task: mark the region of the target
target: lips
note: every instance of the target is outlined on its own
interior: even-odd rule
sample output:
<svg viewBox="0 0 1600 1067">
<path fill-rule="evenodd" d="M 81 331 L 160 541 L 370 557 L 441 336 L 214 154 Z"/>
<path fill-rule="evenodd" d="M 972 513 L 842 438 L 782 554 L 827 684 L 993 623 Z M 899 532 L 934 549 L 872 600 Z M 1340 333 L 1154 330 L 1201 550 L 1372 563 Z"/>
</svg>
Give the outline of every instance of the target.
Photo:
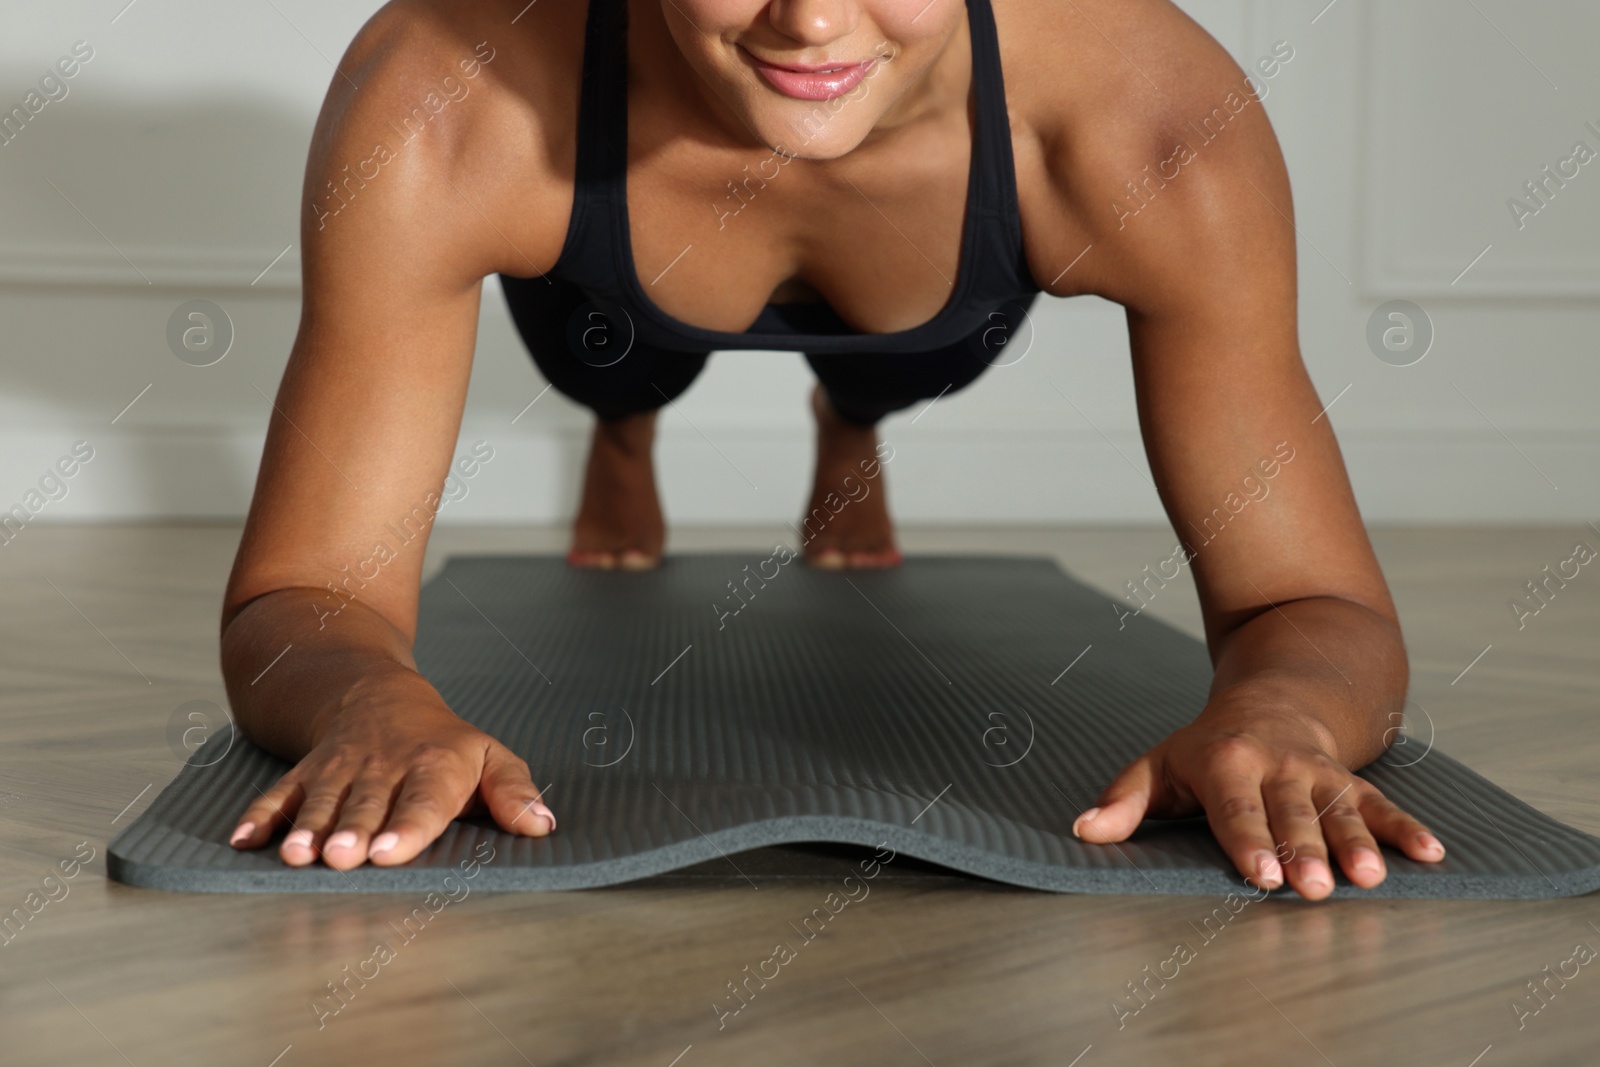
<svg viewBox="0 0 1600 1067">
<path fill-rule="evenodd" d="M 740 52 L 770 86 L 779 92 L 796 99 L 809 100 L 828 100 L 851 92 L 864 78 L 877 61 L 877 57 L 855 64 L 829 63 L 803 66 L 795 64 L 777 64 L 762 60 L 741 47 Z"/>
</svg>

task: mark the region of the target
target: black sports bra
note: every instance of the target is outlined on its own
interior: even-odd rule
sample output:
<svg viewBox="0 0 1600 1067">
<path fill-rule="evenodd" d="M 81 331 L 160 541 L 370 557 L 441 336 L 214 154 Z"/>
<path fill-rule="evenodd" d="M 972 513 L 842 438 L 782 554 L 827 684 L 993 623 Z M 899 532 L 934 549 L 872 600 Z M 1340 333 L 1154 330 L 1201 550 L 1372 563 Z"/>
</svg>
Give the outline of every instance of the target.
<svg viewBox="0 0 1600 1067">
<path fill-rule="evenodd" d="M 747 332 L 728 332 L 701 328 L 669 316 L 650 300 L 637 276 L 631 245 L 625 186 L 627 143 L 627 0 L 589 0 L 583 58 L 574 200 L 564 246 L 549 275 L 573 282 L 592 299 L 609 301 L 625 309 L 640 341 L 668 350 L 691 351 L 770 349 L 823 353 L 931 351 L 947 346 L 990 326 L 990 315 L 1002 305 L 1040 293 L 1024 258 L 1011 143 L 997 37 L 989 0 L 967 0 L 976 109 L 959 267 L 949 301 L 933 319 L 915 328 L 887 333 L 863 333 L 850 328 L 826 302 L 766 305 Z"/>
</svg>

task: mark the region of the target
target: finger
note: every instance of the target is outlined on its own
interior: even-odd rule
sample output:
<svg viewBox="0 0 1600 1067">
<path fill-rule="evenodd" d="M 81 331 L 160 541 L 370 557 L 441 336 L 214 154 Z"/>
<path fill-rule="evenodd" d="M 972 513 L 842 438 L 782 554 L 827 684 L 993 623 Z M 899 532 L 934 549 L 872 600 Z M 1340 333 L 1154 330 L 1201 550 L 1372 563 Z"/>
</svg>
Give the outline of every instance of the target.
<svg viewBox="0 0 1600 1067">
<path fill-rule="evenodd" d="M 1333 877 L 1327 854 L 1327 848 L 1312 795 L 1313 781 L 1308 773 L 1294 774 L 1264 783 L 1262 793 L 1267 805 L 1267 815 L 1272 834 L 1288 849 L 1288 857 L 1282 861 L 1288 882 L 1303 897 L 1309 900 L 1321 900 L 1333 891 Z"/>
<path fill-rule="evenodd" d="M 260 847 L 272 838 L 279 827 L 290 822 L 304 799 L 304 788 L 298 777 L 292 772 L 283 776 L 269 789 L 259 794 L 243 813 L 230 836 L 230 844 L 237 849 L 252 849 Z"/>
<path fill-rule="evenodd" d="M 1421 822 L 1405 812 L 1374 788 L 1357 802 L 1366 823 L 1378 839 L 1399 848 L 1411 859 L 1423 862 L 1438 862 L 1444 858 L 1445 848 Z"/>
<path fill-rule="evenodd" d="M 321 847 L 337 819 L 340 807 L 351 784 L 343 774 L 333 778 L 332 772 L 324 770 L 323 776 L 307 784 L 305 797 L 292 821 L 292 828 L 280 846 L 279 853 L 284 861 L 293 866 L 306 866 L 319 857 Z"/>
<path fill-rule="evenodd" d="M 530 836 L 543 836 L 556 829 L 555 815 L 542 801 L 540 792 L 532 781 L 527 764 L 508 749 L 493 744 L 486 754 L 485 767 L 479 789 L 492 817 L 505 830 Z"/>
<path fill-rule="evenodd" d="M 1274 842 L 1259 777 L 1250 769 L 1251 764 L 1232 760 L 1222 760 L 1215 763 L 1205 778 L 1204 793 L 1200 798 L 1213 834 L 1240 874 L 1253 884 L 1270 889 L 1278 888 L 1284 881 L 1284 873 Z"/>
<path fill-rule="evenodd" d="M 408 862 L 441 834 L 455 815 L 464 810 L 478 781 L 478 774 L 453 763 L 438 761 L 426 766 L 414 767 L 405 777 L 388 820 L 368 849 L 368 859 L 376 865 L 387 866 Z"/>
<path fill-rule="evenodd" d="M 321 857 L 328 866 L 341 870 L 351 869 L 366 861 L 371 840 L 388 818 L 402 779 L 398 770 L 369 766 L 351 785 L 348 797 L 340 807 L 336 826 L 321 847 Z"/>
<path fill-rule="evenodd" d="M 1081 813 L 1073 823 L 1072 831 L 1079 839 L 1095 843 L 1107 843 L 1125 840 L 1140 823 L 1149 807 L 1155 776 L 1155 755 L 1146 753 L 1125 767 L 1100 794 L 1098 805 Z"/>
<path fill-rule="evenodd" d="M 1351 778 L 1342 788 L 1330 783 L 1313 789 L 1312 796 L 1321 814 L 1321 830 L 1328 849 L 1350 881 L 1361 888 L 1370 888 L 1382 882 L 1387 872 L 1379 848 L 1368 828 L 1358 803 L 1364 794 L 1362 780 Z"/>
</svg>

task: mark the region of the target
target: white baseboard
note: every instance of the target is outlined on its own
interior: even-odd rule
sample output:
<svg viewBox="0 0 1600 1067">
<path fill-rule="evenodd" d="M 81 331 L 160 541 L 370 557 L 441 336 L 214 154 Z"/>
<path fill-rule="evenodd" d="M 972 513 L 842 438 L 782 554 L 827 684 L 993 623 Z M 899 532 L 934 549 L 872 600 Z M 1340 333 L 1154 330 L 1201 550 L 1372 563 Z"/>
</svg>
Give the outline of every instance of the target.
<svg viewBox="0 0 1600 1067">
<path fill-rule="evenodd" d="M 892 509 L 900 520 L 925 524 L 1165 522 L 1136 433 L 1111 431 L 1108 435 L 1127 460 L 1093 430 L 1002 433 L 912 426 L 893 416 L 882 429 L 895 454 L 884 467 Z M 1530 524 L 1600 519 L 1600 439 L 1522 440 L 1516 448 L 1491 431 L 1434 440 L 1341 429 L 1339 438 L 1366 521 L 1396 523 Z M 67 495 L 40 508 L 31 522 L 130 520 L 238 520 L 249 505 L 262 443 L 261 434 L 222 428 L 135 428 L 86 435 L 64 426 L 0 430 L 0 512 L 18 504 L 75 441 L 90 435 L 96 455 L 66 482 Z M 669 521 L 705 524 L 784 523 L 798 520 L 809 487 L 812 443 L 804 427 L 692 426 L 664 420 L 656 448 L 656 464 Z M 584 427 L 465 425 L 458 450 L 463 453 L 479 438 L 492 442 L 495 456 L 441 514 L 440 522 L 562 523 L 575 511 L 587 441 Z"/>
</svg>

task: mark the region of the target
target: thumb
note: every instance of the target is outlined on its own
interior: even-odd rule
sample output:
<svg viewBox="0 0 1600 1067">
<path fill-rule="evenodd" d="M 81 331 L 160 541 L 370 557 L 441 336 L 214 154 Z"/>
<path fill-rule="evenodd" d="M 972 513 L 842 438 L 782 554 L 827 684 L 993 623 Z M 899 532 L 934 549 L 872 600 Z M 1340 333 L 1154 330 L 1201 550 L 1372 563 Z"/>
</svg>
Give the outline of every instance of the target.
<svg viewBox="0 0 1600 1067">
<path fill-rule="evenodd" d="M 542 801 L 540 793 L 531 780 L 526 763 L 508 749 L 495 744 L 486 754 L 479 791 L 495 822 L 509 832 L 532 836 L 543 836 L 556 828 L 556 817 Z"/>
<path fill-rule="evenodd" d="M 1124 768 L 1100 795 L 1098 805 L 1083 812 L 1073 824 L 1072 831 L 1079 839 L 1093 843 L 1107 843 L 1125 840 L 1140 823 L 1151 805 L 1151 794 L 1156 778 L 1154 753 L 1147 752 Z"/>
</svg>

